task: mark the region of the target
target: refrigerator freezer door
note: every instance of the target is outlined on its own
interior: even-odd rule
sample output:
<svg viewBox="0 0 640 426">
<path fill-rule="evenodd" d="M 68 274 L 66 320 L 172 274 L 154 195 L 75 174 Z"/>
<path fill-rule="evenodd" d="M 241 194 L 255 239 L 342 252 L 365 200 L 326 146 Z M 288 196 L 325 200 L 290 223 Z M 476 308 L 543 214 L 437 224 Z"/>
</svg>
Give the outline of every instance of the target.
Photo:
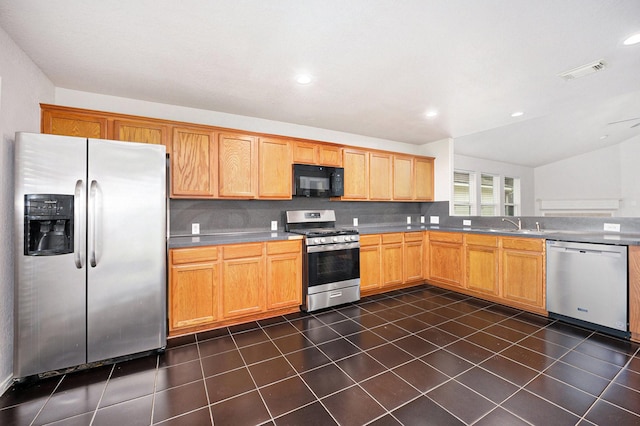
<svg viewBox="0 0 640 426">
<path fill-rule="evenodd" d="M 73 253 L 45 256 L 25 255 L 24 248 L 25 222 L 25 194 L 57 194 L 74 196 L 74 237 L 82 235 L 85 216 L 83 191 L 76 194 L 76 189 L 82 186 L 86 176 L 86 139 L 69 137 L 22 133 L 17 133 L 15 146 L 15 201 L 14 206 L 15 220 L 15 307 L 14 376 L 20 378 L 48 371 L 61 369 L 85 363 L 86 352 L 85 269 L 82 264 L 85 241 L 83 237 L 75 241 Z"/>
<path fill-rule="evenodd" d="M 92 362 L 155 349 L 166 346 L 166 159 L 164 146 L 96 140 L 88 141 L 88 210 L 87 267 L 88 271 L 87 302 L 88 328 L 87 361 Z"/>
</svg>

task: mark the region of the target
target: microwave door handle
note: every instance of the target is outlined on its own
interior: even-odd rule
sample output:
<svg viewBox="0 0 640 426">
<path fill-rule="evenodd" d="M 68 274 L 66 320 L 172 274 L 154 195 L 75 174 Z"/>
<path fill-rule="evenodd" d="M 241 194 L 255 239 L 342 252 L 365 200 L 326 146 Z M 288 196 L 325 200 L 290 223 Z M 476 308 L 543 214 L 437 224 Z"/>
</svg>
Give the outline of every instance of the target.
<svg viewBox="0 0 640 426">
<path fill-rule="evenodd" d="M 82 180 L 78 180 L 75 185 L 74 198 L 74 230 L 73 228 L 74 236 L 74 262 L 77 269 L 82 269 L 84 266 L 84 258 L 85 248 L 81 246 L 81 242 L 83 242 L 86 229 L 86 213 L 85 208 L 86 204 L 85 199 L 85 194 L 86 196 L 84 181 Z"/>
</svg>

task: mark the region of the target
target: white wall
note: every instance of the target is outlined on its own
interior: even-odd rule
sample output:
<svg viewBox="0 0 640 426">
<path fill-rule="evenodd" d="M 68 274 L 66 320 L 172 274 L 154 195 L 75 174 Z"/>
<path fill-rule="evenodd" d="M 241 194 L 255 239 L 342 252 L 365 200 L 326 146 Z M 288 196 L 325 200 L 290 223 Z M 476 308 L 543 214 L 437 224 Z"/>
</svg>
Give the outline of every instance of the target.
<svg viewBox="0 0 640 426">
<path fill-rule="evenodd" d="M 535 184 L 536 214 L 542 214 L 540 210 L 540 200 L 546 201 L 553 200 L 565 201 L 570 205 L 584 206 L 599 200 L 619 200 L 623 197 L 622 175 L 630 175 L 624 180 L 637 186 L 638 170 L 637 164 L 633 164 L 639 157 L 634 157 L 622 160 L 625 155 L 622 143 L 535 168 L 534 172 Z M 632 151 L 638 142 L 623 145 L 629 147 L 625 150 Z"/>
<path fill-rule="evenodd" d="M 448 138 L 442 140 L 430 143 L 420 146 L 420 155 L 435 157 L 435 163 L 434 178 L 435 184 L 434 191 L 434 201 L 451 201 L 454 154 L 454 144 L 453 139 Z"/>
<path fill-rule="evenodd" d="M 454 168 L 457 170 L 463 170 L 472 172 L 476 172 L 478 176 L 482 173 L 509 177 L 520 178 L 521 206 L 520 216 L 532 216 L 535 214 L 534 169 L 530 167 L 495 161 L 460 155 L 455 155 L 454 162 Z"/>
<path fill-rule="evenodd" d="M 4 392 L 10 384 L 13 376 L 13 277 L 13 147 L 14 135 L 16 131 L 40 132 L 40 102 L 51 103 L 54 98 L 54 88 L 52 83 L 13 41 L 1 27 L 0 29 L 0 200 L 0 234 L 4 242 L 0 245 L 0 395 Z"/>
<path fill-rule="evenodd" d="M 620 171 L 621 193 L 622 201 L 619 216 L 630 217 L 640 217 L 640 135 L 621 143 L 620 146 Z"/>
</svg>

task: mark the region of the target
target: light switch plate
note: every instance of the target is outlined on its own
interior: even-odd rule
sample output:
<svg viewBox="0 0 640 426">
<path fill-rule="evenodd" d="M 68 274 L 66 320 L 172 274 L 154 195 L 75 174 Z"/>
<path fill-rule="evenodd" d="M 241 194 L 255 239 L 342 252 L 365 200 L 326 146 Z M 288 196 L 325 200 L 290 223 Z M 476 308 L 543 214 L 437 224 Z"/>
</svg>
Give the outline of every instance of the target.
<svg viewBox="0 0 640 426">
<path fill-rule="evenodd" d="M 420 223 L 424 224 L 425 222 L 425 216 L 420 216 Z"/>
<path fill-rule="evenodd" d="M 463 220 L 463 226 L 471 226 L 471 220 Z"/>
<path fill-rule="evenodd" d="M 604 223 L 604 231 L 613 232 L 620 232 L 620 224 L 608 223 Z"/>
<path fill-rule="evenodd" d="M 433 224 L 439 224 L 439 216 L 430 216 L 430 223 Z"/>
<path fill-rule="evenodd" d="M 411 217 L 409 216 L 407 216 L 407 224 L 410 225 L 411 223 Z"/>
<path fill-rule="evenodd" d="M 199 234 L 200 232 L 200 227 L 199 223 L 192 223 L 192 234 Z"/>
<path fill-rule="evenodd" d="M 353 218 L 353 226 L 358 226 L 358 218 Z"/>
<path fill-rule="evenodd" d="M 277 231 L 278 229 L 278 222 L 276 221 L 271 221 L 271 230 L 273 231 Z"/>
</svg>

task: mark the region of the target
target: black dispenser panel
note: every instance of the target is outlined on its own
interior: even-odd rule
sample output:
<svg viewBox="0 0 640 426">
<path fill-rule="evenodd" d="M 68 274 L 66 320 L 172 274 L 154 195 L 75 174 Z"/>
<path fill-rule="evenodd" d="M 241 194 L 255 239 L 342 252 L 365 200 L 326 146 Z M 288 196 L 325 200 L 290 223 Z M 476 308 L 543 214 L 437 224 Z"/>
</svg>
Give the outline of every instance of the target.
<svg viewBox="0 0 640 426">
<path fill-rule="evenodd" d="M 25 204 L 24 254 L 31 256 L 44 256 L 65 254 L 74 252 L 73 239 L 74 196 L 58 194 L 25 194 Z"/>
</svg>

